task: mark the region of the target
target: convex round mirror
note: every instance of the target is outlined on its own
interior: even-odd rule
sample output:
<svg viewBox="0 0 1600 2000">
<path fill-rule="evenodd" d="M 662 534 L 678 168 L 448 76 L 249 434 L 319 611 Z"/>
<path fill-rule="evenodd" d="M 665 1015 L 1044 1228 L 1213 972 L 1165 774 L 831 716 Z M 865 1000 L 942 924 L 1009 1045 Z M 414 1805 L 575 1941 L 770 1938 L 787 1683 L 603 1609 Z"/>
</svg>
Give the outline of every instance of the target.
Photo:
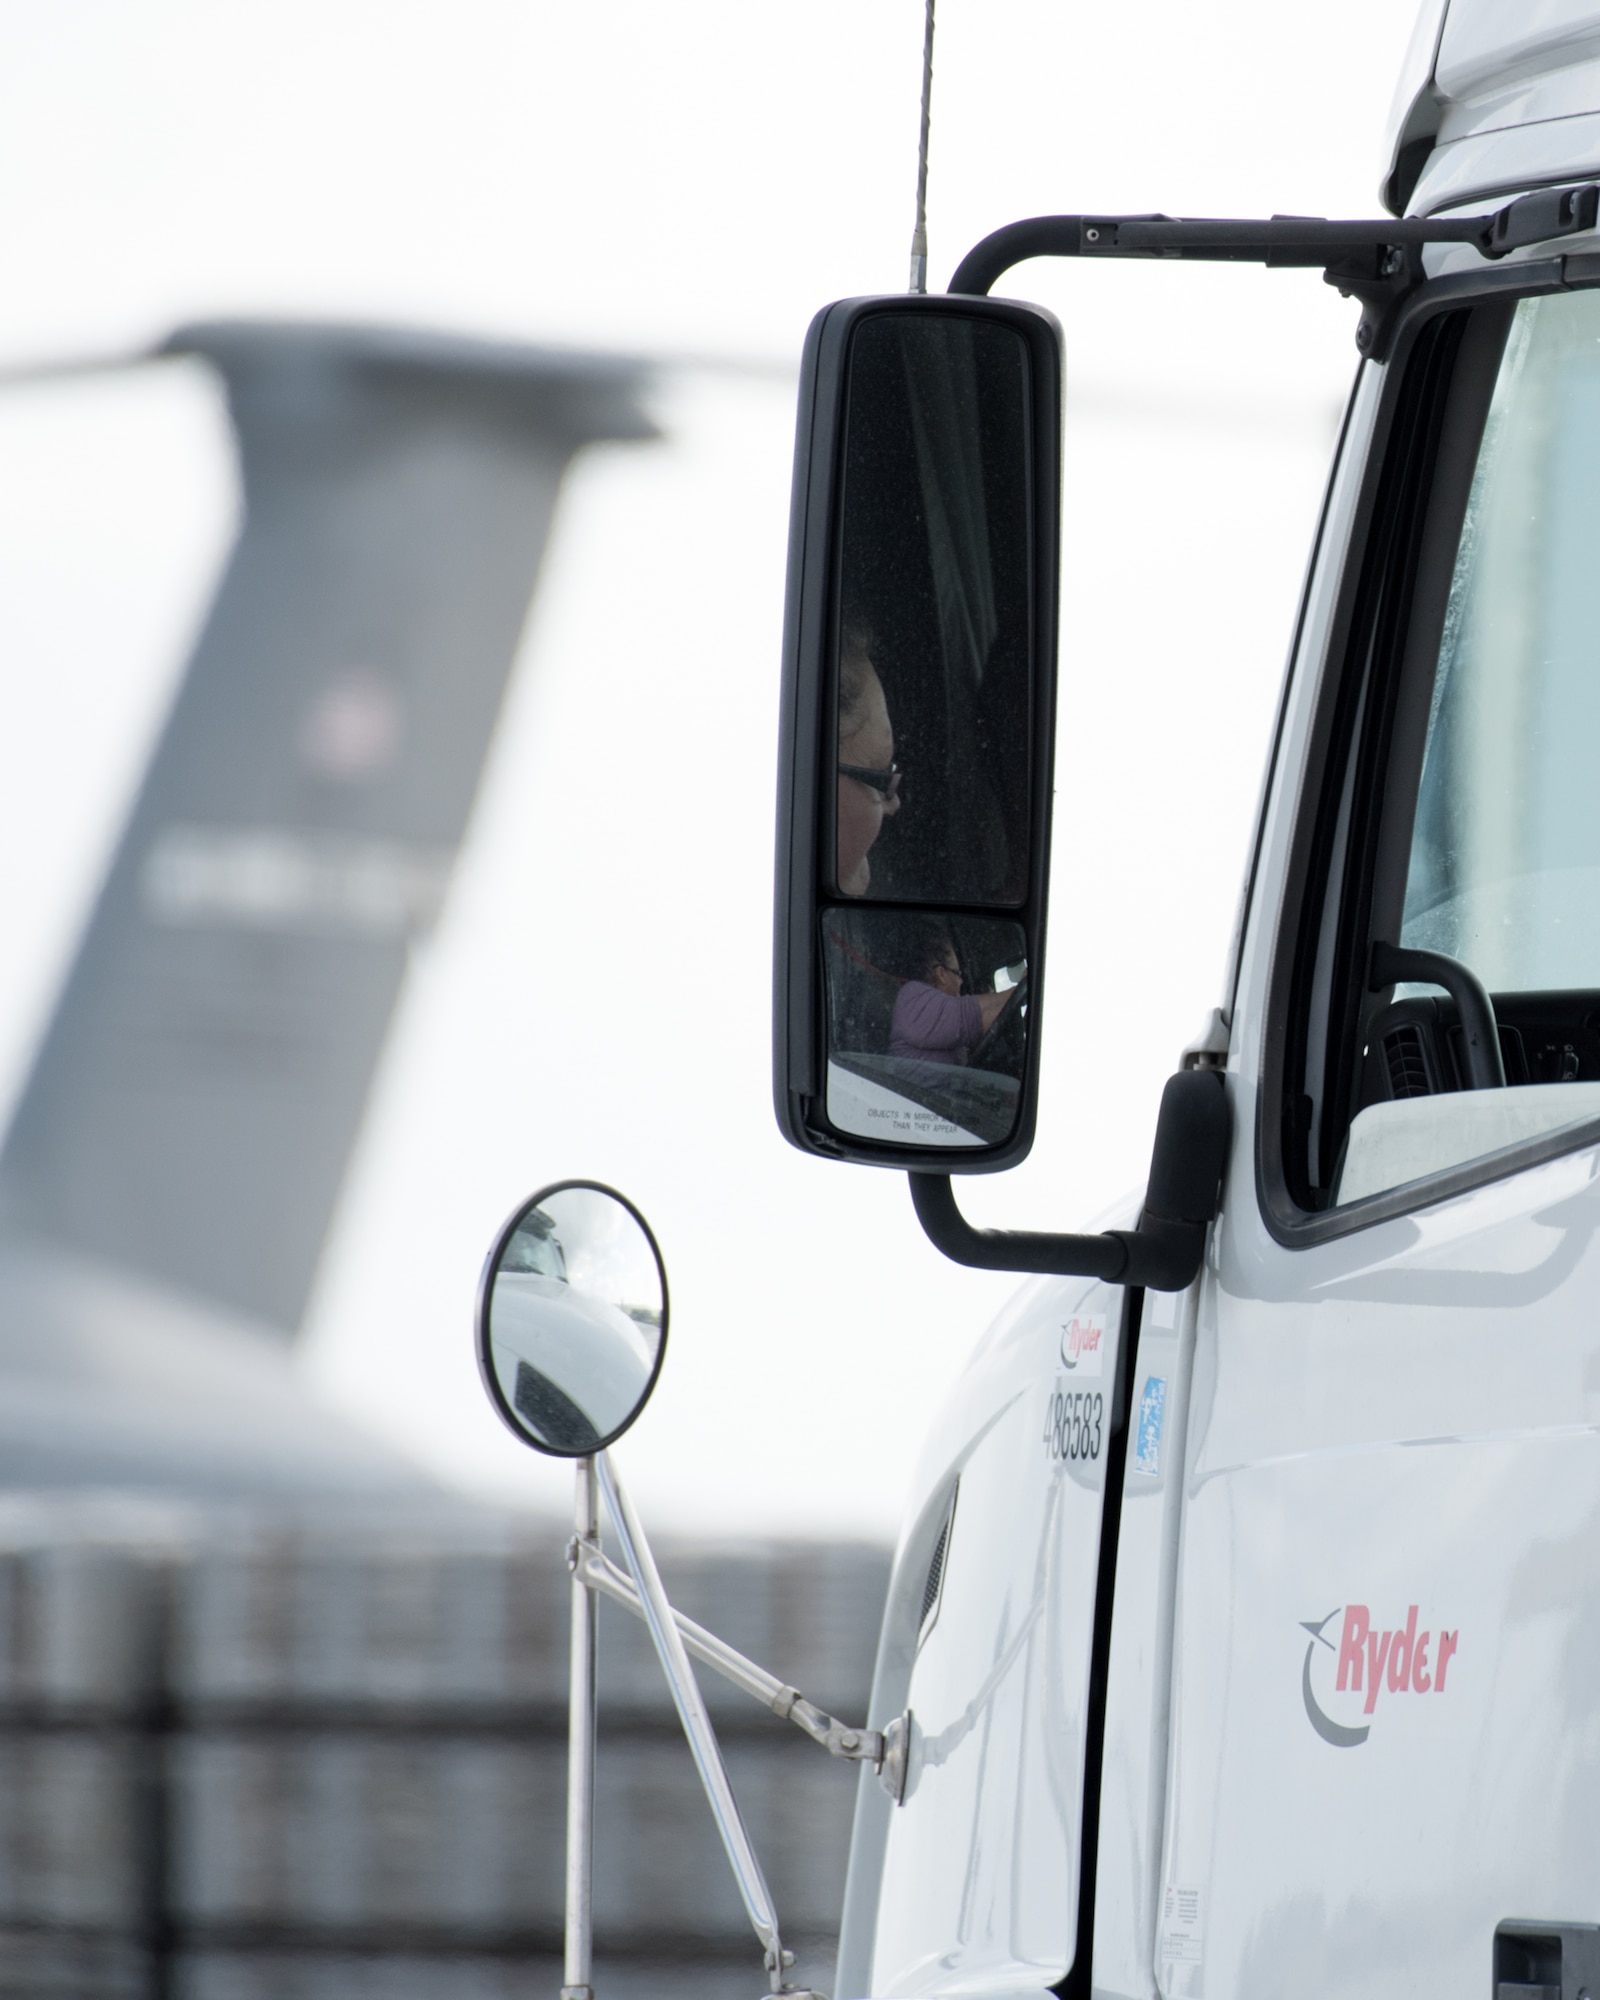
<svg viewBox="0 0 1600 2000">
<path fill-rule="evenodd" d="M 486 1264 L 477 1301 L 476 1345 L 484 1385 L 500 1416 L 522 1441 L 548 1456 L 585 1457 L 610 1444 L 632 1425 L 653 1392 L 665 1349 L 669 1311 L 665 1271 L 656 1242 L 642 1216 L 623 1196 L 600 1184 L 574 1181 L 556 1184 L 535 1194 L 501 1229 Z"/>
</svg>

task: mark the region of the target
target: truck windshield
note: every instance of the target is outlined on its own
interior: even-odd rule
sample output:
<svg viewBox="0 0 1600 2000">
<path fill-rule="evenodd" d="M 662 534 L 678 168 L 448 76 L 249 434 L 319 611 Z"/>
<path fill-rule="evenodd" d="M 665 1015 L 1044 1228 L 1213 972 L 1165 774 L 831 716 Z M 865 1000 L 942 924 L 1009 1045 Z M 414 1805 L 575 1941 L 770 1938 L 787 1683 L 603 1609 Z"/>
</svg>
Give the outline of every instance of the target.
<svg viewBox="0 0 1600 2000">
<path fill-rule="evenodd" d="M 506 1271 L 533 1274 L 565 1282 L 568 1276 L 562 1245 L 549 1219 L 536 1209 L 518 1228 L 502 1255 L 501 1268 Z"/>
</svg>

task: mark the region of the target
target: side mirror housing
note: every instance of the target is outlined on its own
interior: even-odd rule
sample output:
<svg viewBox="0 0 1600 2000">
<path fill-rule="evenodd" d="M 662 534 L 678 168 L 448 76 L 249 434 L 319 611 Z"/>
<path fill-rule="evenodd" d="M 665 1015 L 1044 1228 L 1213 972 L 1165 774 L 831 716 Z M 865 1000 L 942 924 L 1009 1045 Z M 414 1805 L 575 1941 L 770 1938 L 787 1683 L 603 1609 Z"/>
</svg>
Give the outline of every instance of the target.
<svg viewBox="0 0 1600 2000">
<path fill-rule="evenodd" d="M 669 1304 L 665 1268 L 656 1241 L 641 1213 L 613 1188 L 585 1180 L 548 1185 L 523 1203 L 497 1234 L 480 1279 L 475 1321 L 475 1341 L 480 1377 L 493 1408 L 519 1441 L 546 1456 L 587 1458 L 609 1446 L 636 1422 L 654 1390 L 665 1355 Z"/>
<path fill-rule="evenodd" d="M 779 1126 L 793 1145 L 821 1156 L 940 1174 L 1006 1169 L 1027 1156 L 1035 1127 L 1054 744 L 1062 365 L 1061 329 L 1046 311 L 1013 301 L 911 294 L 837 302 L 812 322 L 802 364 L 784 638 L 775 928 L 774 1093 Z"/>
</svg>

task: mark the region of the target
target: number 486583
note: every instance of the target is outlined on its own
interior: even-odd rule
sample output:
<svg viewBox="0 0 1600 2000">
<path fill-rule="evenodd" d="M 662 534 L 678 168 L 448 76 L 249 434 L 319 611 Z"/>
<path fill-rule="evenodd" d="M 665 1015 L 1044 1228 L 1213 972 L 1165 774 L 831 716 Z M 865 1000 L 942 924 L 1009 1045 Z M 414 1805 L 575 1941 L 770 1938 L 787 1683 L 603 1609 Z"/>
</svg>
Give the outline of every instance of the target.
<svg viewBox="0 0 1600 2000">
<path fill-rule="evenodd" d="M 1057 1387 L 1047 1402 L 1044 1442 L 1048 1458 L 1063 1461 L 1096 1460 L 1100 1455 L 1102 1436 L 1103 1394 L 1096 1391 L 1067 1391 Z"/>
</svg>

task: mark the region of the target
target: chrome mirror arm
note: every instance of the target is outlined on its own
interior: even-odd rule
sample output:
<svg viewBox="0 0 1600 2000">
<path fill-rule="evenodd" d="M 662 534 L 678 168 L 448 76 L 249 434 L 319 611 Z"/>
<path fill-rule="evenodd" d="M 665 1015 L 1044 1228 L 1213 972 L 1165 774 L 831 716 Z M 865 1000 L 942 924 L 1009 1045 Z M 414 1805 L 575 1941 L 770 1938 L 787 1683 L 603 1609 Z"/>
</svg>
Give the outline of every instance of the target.
<svg viewBox="0 0 1600 2000">
<path fill-rule="evenodd" d="M 680 1717 L 714 1819 L 750 1921 L 763 1950 L 772 1993 L 789 1996 L 789 2000 L 823 2000 L 823 1996 L 802 1993 L 789 1986 L 785 1976 L 794 1959 L 782 1945 L 775 1906 L 734 1799 L 709 1715 L 689 1661 L 685 1640 L 666 1594 L 643 1530 L 607 1452 L 600 1451 L 594 1461 L 600 1485 L 647 1625 Z M 592 1587 L 575 1576 L 574 1589 Z"/>
<path fill-rule="evenodd" d="M 797 1691 L 674 1608 L 671 1612 L 687 1651 L 781 1718 L 789 1720 L 834 1757 L 881 1766 L 885 1750 L 883 1732 L 852 1726 L 816 1707 Z M 590 1590 L 611 1599 L 643 1620 L 647 1613 L 632 1580 L 590 1540 L 572 1539 L 567 1558 L 576 1578 Z"/>
<path fill-rule="evenodd" d="M 564 1973 L 561 2000 L 595 2000 L 592 1982 L 592 1894 L 597 1673 L 597 1600 L 575 1577 L 571 1593 L 571 1607 Z M 594 1459 L 577 1460 L 573 1547 L 596 1545 L 598 1530 L 598 1497 Z"/>
</svg>

